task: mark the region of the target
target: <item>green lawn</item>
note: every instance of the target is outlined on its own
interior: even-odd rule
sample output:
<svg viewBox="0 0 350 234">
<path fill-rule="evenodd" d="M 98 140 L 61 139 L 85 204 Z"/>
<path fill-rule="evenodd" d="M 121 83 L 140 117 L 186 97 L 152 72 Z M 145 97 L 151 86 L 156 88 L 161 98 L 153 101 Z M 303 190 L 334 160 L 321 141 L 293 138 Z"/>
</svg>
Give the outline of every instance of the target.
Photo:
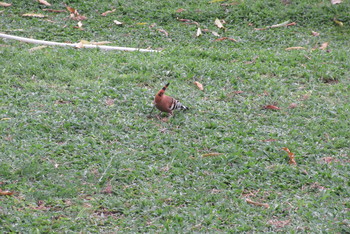
<svg viewBox="0 0 350 234">
<path fill-rule="evenodd" d="M 53 6 L 45 6 L 35 1 L 8 0 L 10 7 L 0 7 L 0 33 L 56 42 L 107 41 L 116 46 L 158 49 L 160 53 L 148 53 L 48 47 L 30 51 L 36 45 L 0 38 L 0 192 L 9 191 L 14 195 L 0 197 L 0 232 L 9 233 L 172 232 L 186 233 L 199 232 L 283 232 L 350 233 L 350 184 L 349 180 L 350 158 L 350 14 L 349 1 L 334 6 L 327 0 L 279 1 L 268 0 L 250 1 L 237 0 L 223 1 L 131 0 L 109 1 L 49 1 Z M 177 98 L 191 110 L 184 112 L 176 112 L 174 118 L 158 119 L 155 112 L 149 117 L 154 96 L 167 82 L 171 82 L 166 94 Z M 78 10 L 79 14 L 86 17 L 80 29 L 76 20 L 71 19 L 68 12 L 50 12 L 43 9 L 65 10 L 65 4 Z M 294 154 L 297 165 L 289 165 L 289 157 L 282 147 L 287 147 Z M 259 30 L 254 30 L 282 23 L 288 21 L 297 25 Z M 27 13 L 44 14 L 45 18 L 23 17 Z M 219 29 L 214 22 L 217 18 L 223 21 L 225 29 Z M 196 87 L 195 81 L 204 85 L 203 92 Z M 105 17 L 100 14 L 113 9 L 117 9 Z M 279 110 L 265 109 L 269 105 L 278 106 Z M 246 199 L 266 205 L 262 206 L 249 203 Z M 304 47 L 299 50 L 285 50 L 291 47 Z M 203 35 L 195 36 L 199 26 Z M 216 40 L 224 37 L 238 41 Z M 114 20 L 122 22 L 121 26 L 115 25 Z M 320 35 L 312 35 L 312 30 Z"/>
</svg>

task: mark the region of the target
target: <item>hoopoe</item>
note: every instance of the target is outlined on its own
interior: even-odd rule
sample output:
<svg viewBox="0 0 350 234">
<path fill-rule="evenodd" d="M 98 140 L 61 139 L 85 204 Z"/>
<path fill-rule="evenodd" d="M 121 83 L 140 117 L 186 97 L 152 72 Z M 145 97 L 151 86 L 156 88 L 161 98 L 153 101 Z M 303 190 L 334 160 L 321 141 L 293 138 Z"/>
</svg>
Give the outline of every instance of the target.
<svg viewBox="0 0 350 234">
<path fill-rule="evenodd" d="M 160 110 L 160 111 L 169 113 L 171 117 L 173 114 L 173 110 L 177 109 L 184 110 L 188 110 L 189 108 L 183 105 L 177 100 L 171 97 L 164 94 L 166 90 L 166 89 L 169 85 L 169 83 L 168 83 L 160 90 L 158 92 L 155 97 L 154 102 L 155 107 Z"/>
</svg>

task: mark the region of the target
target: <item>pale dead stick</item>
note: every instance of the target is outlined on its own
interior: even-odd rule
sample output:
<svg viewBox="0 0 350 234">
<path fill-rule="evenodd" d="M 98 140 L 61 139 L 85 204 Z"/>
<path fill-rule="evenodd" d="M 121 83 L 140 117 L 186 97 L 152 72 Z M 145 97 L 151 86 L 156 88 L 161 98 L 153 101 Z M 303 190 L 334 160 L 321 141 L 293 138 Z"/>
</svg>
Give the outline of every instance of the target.
<svg viewBox="0 0 350 234">
<path fill-rule="evenodd" d="M 122 47 L 111 46 L 95 45 L 88 44 L 74 43 L 64 43 L 48 41 L 32 39 L 28 38 L 21 37 L 0 33 L 0 37 L 10 39 L 16 40 L 29 43 L 39 44 L 55 46 L 59 46 L 81 48 L 98 48 L 104 50 L 114 50 L 129 51 L 150 52 L 161 52 L 157 50 L 143 49 L 136 48 Z"/>
</svg>

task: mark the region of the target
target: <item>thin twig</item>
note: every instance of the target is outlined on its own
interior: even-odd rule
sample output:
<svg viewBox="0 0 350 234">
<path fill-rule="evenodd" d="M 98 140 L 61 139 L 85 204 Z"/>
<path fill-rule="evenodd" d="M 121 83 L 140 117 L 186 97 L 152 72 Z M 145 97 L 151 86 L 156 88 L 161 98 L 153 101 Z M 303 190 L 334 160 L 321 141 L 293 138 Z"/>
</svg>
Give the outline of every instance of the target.
<svg viewBox="0 0 350 234">
<path fill-rule="evenodd" d="M 96 45 L 77 43 L 64 43 L 48 41 L 32 39 L 28 38 L 21 37 L 0 33 L 0 37 L 10 39 L 16 40 L 29 43 L 39 44 L 55 46 L 59 46 L 81 48 L 97 48 L 105 50 L 114 50 L 129 51 L 150 52 L 159 52 L 158 50 L 142 49 L 136 48 L 122 47 L 110 46 Z"/>
</svg>

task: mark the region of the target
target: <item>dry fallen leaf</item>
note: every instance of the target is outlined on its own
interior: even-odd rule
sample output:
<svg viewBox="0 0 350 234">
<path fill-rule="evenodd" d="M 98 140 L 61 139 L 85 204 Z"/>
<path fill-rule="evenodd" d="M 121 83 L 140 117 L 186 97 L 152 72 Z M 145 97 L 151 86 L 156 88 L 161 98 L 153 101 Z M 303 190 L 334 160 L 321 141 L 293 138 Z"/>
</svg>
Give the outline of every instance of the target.
<svg viewBox="0 0 350 234">
<path fill-rule="evenodd" d="M 180 13 L 186 10 L 182 8 L 180 8 L 176 10 L 176 13 Z"/>
<path fill-rule="evenodd" d="M 68 6 L 66 6 L 66 8 L 70 13 L 75 14 L 79 14 L 76 9 Z"/>
<path fill-rule="evenodd" d="M 100 15 L 105 16 L 116 11 L 116 9 L 112 9 L 114 10 L 110 10 L 105 12 Z"/>
<path fill-rule="evenodd" d="M 287 21 L 283 22 L 283 23 L 270 26 L 268 26 L 264 28 L 255 28 L 255 30 L 264 30 L 272 28 L 284 27 L 291 26 L 295 26 L 296 24 L 296 22 L 289 23 L 289 21 Z"/>
<path fill-rule="evenodd" d="M 112 21 L 117 25 L 120 26 L 124 23 L 121 22 L 116 20 Z"/>
<path fill-rule="evenodd" d="M 326 157 L 322 158 L 323 161 L 328 164 L 332 162 L 339 162 L 339 160 L 333 157 Z"/>
<path fill-rule="evenodd" d="M 266 208 L 269 208 L 269 204 L 265 203 L 261 203 L 253 201 L 247 198 L 246 201 L 247 203 L 252 204 L 258 206 L 262 206 Z"/>
<path fill-rule="evenodd" d="M 214 22 L 217 27 L 221 29 L 221 28 L 225 28 L 224 27 L 221 21 L 217 18 L 216 18 Z"/>
<path fill-rule="evenodd" d="M 12 4 L 11 3 L 1 2 L 0 1 L 0 6 L 7 7 L 11 6 Z"/>
<path fill-rule="evenodd" d="M 221 37 L 220 36 L 217 32 L 213 31 L 212 30 L 212 34 L 217 37 Z"/>
<path fill-rule="evenodd" d="M 115 100 L 110 98 L 107 98 L 105 102 L 107 106 L 111 106 L 114 105 Z"/>
<path fill-rule="evenodd" d="M 79 21 L 78 24 L 77 24 L 79 28 L 82 28 L 83 25 L 81 21 Z"/>
<path fill-rule="evenodd" d="M 38 2 L 42 4 L 47 6 L 51 6 L 52 5 L 45 0 L 38 0 Z"/>
<path fill-rule="evenodd" d="M 270 219 L 267 223 L 276 227 L 277 228 L 281 228 L 285 227 L 285 226 L 290 224 L 291 220 L 287 220 L 283 221 L 275 219 L 271 220 Z"/>
<path fill-rule="evenodd" d="M 30 49 L 29 48 L 29 52 L 31 52 L 42 49 L 48 47 L 46 46 L 36 46 L 38 47 L 34 47 Z"/>
<path fill-rule="evenodd" d="M 177 18 L 178 21 L 183 22 L 186 24 L 194 24 L 198 26 L 199 28 L 199 23 L 195 21 L 188 19 L 181 19 Z"/>
<path fill-rule="evenodd" d="M 163 29 L 158 29 L 159 32 L 164 33 L 167 38 L 168 36 L 169 35 L 167 31 Z"/>
<path fill-rule="evenodd" d="M 66 5 L 66 9 L 71 13 L 70 16 L 71 19 L 78 21 L 86 20 L 88 18 L 84 16 L 79 14 L 77 10 L 74 8 L 67 6 Z"/>
<path fill-rule="evenodd" d="M 201 155 L 202 157 L 206 157 L 217 156 L 222 155 L 222 153 L 209 153 Z"/>
<path fill-rule="evenodd" d="M 43 9 L 41 10 L 50 12 L 59 13 L 66 12 L 66 10 L 62 10 L 48 9 Z"/>
<path fill-rule="evenodd" d="M 204 90 L 204 88 L 202 84 L 196 81 L 194 83 L 200 90 Z"/>
<path fill-rule="evenodd" d="M 313 36 L 319 36 L 320 34 L 320 33 L 313 31 L 311 32 Z"/>
<path fill-rule="evenodd" d="M 319 48 L 319 49 L 324 50 L 327 48 L 329 43 L 327 42 L 323 43 L 322 43 L 320 47 Z"/>
<path fill-rule="evenodd" d="M 42 14 L 30 13 L 24 13 L 26 14 L 22 14 L 22 16 L 27 17 L 32 17 L 41 18 L 48 17 Z"/>
<path fill-rule="evenodd" d="M 232 38 L 227 37 L 223 37 L 221 38 L 215 39 L 215 41 L 219 41 L 228 40 L 236 42 L 238 41 Z"/>
<path fill-rule="evenodd" d="M 295 157 L 294 153 L 291 152 L 288 148 L 284 147 L 282 149 L 288 153 L 289 159 L 289 164 L 293 165 L 297 165 L 296 160 L 295 162 Z"/>
<path fill-rule="evenodd" d="M 6 196 L 7 194 L 9 196 L 14 194 L 14 192 L 6 191 L 4 191 L 0 189 L 0 195 Z"/>
<path fill-rule="evenodd" d="M 263 106 L 263 109 L 279 110 L 280 110 L 280 108 L 274 105 L 265 105 L 267 106 Z"/>
<path fill-rule="evenodd" d="M 331 0 L 331 4 L 336 5 L 334 4 L 339 4 L 343 1 L 341 0 Z"/>
<path fill-rule="evenodd" d="M 109 194 L 113 193 L 113 191 L 112 186 L 110 180 L 107 184 L 107 185 L 102 191 L 102 193 Z"/>
<path fill-rule="evenodd" d="M 290 110 L 291 109 L 295 108 L 299 105 L 295 103 L 291 103 L 289 106 Z"/>
<path fill-rule="evenodd" d="M 306 48 L 304 47 L 289 47 L 285 49 L 286 51 L 293 50 L 301 50 Z"/>
<path fill-rule="evenodd" d="M 198 28 L 196 33 L 196 37 L 198 37 L 202 35 L 201 29 L 199 28 Z"/>
<path fill-rule="evenodd" d="M 78 21 L 86 20 L 87 18 L 87 17 L 82 15 L 78 15 L 74 16 L 73 14 L 73 17 L 71 13 L 71 19 Z"/>
</svg>

